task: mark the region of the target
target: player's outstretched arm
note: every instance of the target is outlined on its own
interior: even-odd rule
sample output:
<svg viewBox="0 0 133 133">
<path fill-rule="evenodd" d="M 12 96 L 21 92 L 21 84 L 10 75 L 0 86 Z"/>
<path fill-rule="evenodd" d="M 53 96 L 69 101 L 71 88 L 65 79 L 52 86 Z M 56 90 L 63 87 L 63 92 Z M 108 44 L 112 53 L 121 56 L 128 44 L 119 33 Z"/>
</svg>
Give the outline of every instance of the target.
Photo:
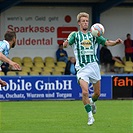
<svg viewBox="0 0 133 133">
<path fill-rule="evenodd" d="M 21 70 L 21 69 L 20 65 L 15 62 L 14 62 L 8 58 L 0 52 L 0 60 L 2 60 L 2 61 L 7 63 L 11 65 L 15 70 Z"/>
<path fill-rule="evenodd" d="M 0 52 L 0 60 L 2 60 L 2 61 L 7 63 L 10 64 L 11 62 L 10 58 L 9 60 L 5 55 L 4 56 L 2 52 Z"/>
<path fill-rule="evenodd" d="M 108 40 L 106 41 L 105 45 L 110 46 L 114 46 L 118 44 L 122 44 L 124 42 L 119 38 L 114 41 L 110 40 Z"/>
</svg>

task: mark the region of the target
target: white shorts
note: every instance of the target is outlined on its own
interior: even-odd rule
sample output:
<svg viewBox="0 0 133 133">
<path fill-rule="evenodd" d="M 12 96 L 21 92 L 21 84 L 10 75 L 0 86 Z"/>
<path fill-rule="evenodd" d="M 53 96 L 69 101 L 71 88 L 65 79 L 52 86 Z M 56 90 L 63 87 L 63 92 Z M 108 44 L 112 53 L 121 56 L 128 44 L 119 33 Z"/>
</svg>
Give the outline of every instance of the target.
<svg viewBox="0 0 133 133">
<path fill-rule="evenodd" d="M 97 63 L 98 62 L 91 62 L 93 63 L 88 63 L 85 67 L 81 68 L 77 73 L 77 78 L 79 82 L 79 79 L 83 79 L 85 81 L 89 83 L 87 84 L 91 83 L 95 83 L 100 80 L 101 80 L 100 68 L 99 67 Z"/>
</svg>

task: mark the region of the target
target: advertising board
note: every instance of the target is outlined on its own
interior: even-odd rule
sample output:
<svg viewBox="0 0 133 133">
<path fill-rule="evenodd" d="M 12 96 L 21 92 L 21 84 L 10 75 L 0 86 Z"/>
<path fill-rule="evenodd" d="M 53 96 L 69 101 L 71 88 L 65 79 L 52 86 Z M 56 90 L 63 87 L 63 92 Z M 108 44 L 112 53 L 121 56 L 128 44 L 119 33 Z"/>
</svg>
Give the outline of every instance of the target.
<svg viewBox="0 0 133 133">
<path fill-rule="evenodd" d="M 113 99 L 126 98 L 132 98 L 133 96 L 133 76 L 129 75 L 125 75 L 121 76 L 113 76 L 112 79 L 113 95 Z"/>
<path fill-rule="evenodd" d="M 11 76 L 13 77 L 7 76 L 5 76 L 1 78 L 7 82 L 7 86 L 5 87 L 0 87 L 0 100 L 68 100 L 78 100 L 82 99 L 82 96 L 81 89 L 78 83 L 77 82 L 76 76 L 21 76 Z M 110 78 L 104 77 L 103 76 L 103 80 L 101 82 L 101 92 L 100 99 L 110 99 L 112 98 L 111 93 L 111 86 L 110 88 L 111 83 L 107 84 L 109 85 L 107 87 L 105 83 L 110 82 Z M 89 88 L 89 90 L 90 96 L 91 96 L 93 92 L 93 87 L 91 83 L 88 88 Z"/>
</svg>

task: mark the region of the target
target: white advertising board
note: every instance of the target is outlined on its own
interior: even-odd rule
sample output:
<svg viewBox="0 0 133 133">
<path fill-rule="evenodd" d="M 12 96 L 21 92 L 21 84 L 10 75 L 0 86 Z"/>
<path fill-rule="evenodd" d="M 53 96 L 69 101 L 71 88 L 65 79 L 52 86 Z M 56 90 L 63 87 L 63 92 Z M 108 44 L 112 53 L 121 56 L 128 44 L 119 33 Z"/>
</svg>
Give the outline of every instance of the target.
<svg viewBox="0 0 133 133">
<path fill-rule="evenodd" d="M 14 7 L 7 10 L 1 14 L 1 37 L 3 40 L 3 36 L 6 30 L 12 30 L 16 31 L 17 35 L 17 45 L 15 49 L 11 50 L 10 55 L 10 57 L 19 56 L 19 57 L 30 56 L 30 57 L 41 56 L 44 58 L 47 56 L 50 56 L 55 57 L 55 53 L 57 49 L 59 44 L 61 44 L 71 31 L 78 30 L 78 25 L 76 21 L 77 14 L 80 12 L 84 11 L 90 14 L 90 25 L 91 23 L 91 8 L 83 7 Z M 70 47 L 65 50 L 68 52 L 69 56 L 73 56 L 73 53 Z"/>
</svg>

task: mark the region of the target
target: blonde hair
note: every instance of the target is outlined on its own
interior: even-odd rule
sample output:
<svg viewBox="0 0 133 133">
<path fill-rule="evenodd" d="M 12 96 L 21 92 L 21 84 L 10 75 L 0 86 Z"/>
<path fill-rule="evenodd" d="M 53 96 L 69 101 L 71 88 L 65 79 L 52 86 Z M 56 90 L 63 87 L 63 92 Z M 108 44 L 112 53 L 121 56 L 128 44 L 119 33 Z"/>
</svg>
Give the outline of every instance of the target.
<svg viewBox="0 0 133 133">
<path fill-rule="evenodd" d="M 79 22 L 81 17 L 85 17 L 89 18 L 89 14 L 85 12 L 80 12 L 77 16 L 77 22 Z"/>
</svg>

